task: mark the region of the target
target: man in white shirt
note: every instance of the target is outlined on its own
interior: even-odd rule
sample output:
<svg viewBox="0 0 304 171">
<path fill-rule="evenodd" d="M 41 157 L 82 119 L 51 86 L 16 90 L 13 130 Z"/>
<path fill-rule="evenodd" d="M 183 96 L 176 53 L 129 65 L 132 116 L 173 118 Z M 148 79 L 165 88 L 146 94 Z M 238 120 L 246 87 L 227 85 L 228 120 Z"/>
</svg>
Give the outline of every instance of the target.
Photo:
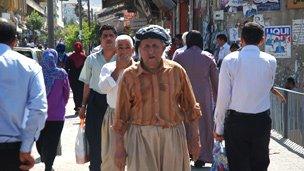
<svg viewBox="0 0 304 171">
<path fill-rule="evenodd" d="M 219 52 L 217 56 L 217 61 L 218 67 L 220 67 L 223 59 L 224 59 L 224 57 L 228 55 L 230 52 L 230 46 L 227 42 L 228 40 L 226 35 L 224 34 L 218 34 L 216 38 L 217 44 L 219 47 Z"/>
<path fill-rule="evenodd" d="M 114 156 L 115 150 L 114 145 L 115 143 L 114 138 L 115 136 L 112 128 L 114 116 L 114 111 L 116 103 L 118 87 L 118 83 L 120 82 L 122 75 L 123 71 L 129 66 L 133 64 L 134 62 L 132 57 L 134 52 L 134 48 L 133 41 L 131 37 L 127 35 L 120 35 L 115 39 L 116 54 L 117 60 L 106 64 L 102 67 L 98 86 L 103 93 L 107 94 L 107 102 L 109 106 L 104 117 L 102 124 L 102 151 L 101 153 L 103 161 L 101 165 L 101 170 L 108 170 L 114 171 L 118 169 L 114 163 Z"/>
<path fill-rule="evenodd" d="M 260 51 L 258 46 L 264 42 L 263 34 L 263 30 L 257 23 L 249 22 L 242 28 L 241 39 L 242 49 L 231 53 L 225 57 L 222 63 L 219 79 L 218 96 L 215 113 L 215 123 L 216 127 L 214 137 L 218 141 L 225 139 L 229 168 L 230 171 L 266 171 L 269 164 L 269 147 L 271 125 L 270 110 L 270 91 L 273 85 L 274 81 L 277 63 L 275 57 L 269 54 Z"/>
</svg>

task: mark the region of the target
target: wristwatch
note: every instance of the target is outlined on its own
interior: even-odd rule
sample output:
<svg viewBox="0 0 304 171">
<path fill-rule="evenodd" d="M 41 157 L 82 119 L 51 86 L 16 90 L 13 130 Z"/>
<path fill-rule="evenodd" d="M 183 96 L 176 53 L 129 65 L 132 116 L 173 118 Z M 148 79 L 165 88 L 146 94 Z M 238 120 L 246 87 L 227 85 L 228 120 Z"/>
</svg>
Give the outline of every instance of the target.
<svg viewBox="0 0 304 171">
<path fill-rule="evenodd" d="M 85 108 L 87 105 L 85 104 L 83 104 L 80 106 Z"/>
</svg>

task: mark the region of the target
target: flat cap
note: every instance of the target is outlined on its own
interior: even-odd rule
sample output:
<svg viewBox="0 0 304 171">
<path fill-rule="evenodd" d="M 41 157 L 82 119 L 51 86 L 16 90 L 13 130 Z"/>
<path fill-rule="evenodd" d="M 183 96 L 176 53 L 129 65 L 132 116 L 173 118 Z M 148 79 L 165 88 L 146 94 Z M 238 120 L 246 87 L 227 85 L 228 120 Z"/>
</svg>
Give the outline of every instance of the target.
<svg viewBox="0 0 304 171">
<path fill-rule="evenodd" d="M 163 27 L 156 25 L 150 25 L 139 29 L 136 33 L 135 38 L 134 36 L 136 47 L 138 47 L 141 41 L 142 40 L 151 38 L 155 39 L 159 39 L 164 42 L 164 43 L 166 46 L 170 45 L 171 41 L 171 37 Z"/>
</svg>

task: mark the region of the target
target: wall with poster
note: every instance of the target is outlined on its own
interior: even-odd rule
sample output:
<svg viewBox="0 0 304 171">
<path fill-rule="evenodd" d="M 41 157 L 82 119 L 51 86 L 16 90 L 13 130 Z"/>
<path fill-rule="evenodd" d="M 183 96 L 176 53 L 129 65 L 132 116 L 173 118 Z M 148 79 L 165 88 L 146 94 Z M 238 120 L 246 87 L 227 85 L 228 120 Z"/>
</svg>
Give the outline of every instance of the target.
<svg viewBox="0 0 304 171">
<path fill-rule="evenodd" d="M 277 58 L 290 58 L 291 56 L 291 26 L 266 26 L 265 29 L 265 52 L 269 53 L 276 57 Z"/>
<path fill-rule="evenodd" d="M 293 21 L 298 19 L 304 20 L 304 0 L 234 0 L 213 0 L 217 2 L 217 7 L 213 8 L 215 12 L 224 8 L 224 20 L 216 22 L 222 25 L 223 30 L 218 30 L 221 32 L 227 33 L 228 36 L 231 28 L 237 28 L 240 35 L 244 23 L 248 21 L 256 21 L 264 27 L 275 26 L 290 26 L 291 32 L 289 36 L 291 41 L 287 42 L 280 41 L 276 41 L 273 47 L 264 45 L 260 50 L 272 52 L 277 58 L 278 65 L 277 70 L 277 74 L 275 84 L 279 86 L 283 86 L 287 77 L 294 76 L 297 82 L 304 85 L 304 23 L 301 21 Z M 254 10 L 246 16 L 243 7 L 245 3 L 250 4 L 253 10 L 252 5 L 257 5 L 257 10 L 256 15 Z M 275 53 L 275 47 L 280 45 L 279 44 L 285 48 L 277 48 L 277 52 L 286 51 L 283 53 Z M 302 90 L 304 91 L 304 86 Z"/>
</svg>

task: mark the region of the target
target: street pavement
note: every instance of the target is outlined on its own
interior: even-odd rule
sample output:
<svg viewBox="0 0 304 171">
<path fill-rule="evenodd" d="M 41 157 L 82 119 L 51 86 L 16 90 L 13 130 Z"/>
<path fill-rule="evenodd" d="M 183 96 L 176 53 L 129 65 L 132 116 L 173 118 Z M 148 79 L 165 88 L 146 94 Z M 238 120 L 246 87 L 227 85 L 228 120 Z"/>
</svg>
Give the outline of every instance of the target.
<svg viewBox="0 0 304 171">
<path fill-rule="evenodd" d="M 74 148 L 75 148 L 75 141 L 79 125 L 79 120 L 77 116 L 75 118 L 73 108 L 74 108 L 72 95 L 69 100 L 68 104 L 66 108 L 66 119 L 65 123 L 61 137 L 62 151 L 62 155 L 56 157 L 53 167 L 55 171 L 89 171 L 88 167 L 89 165 L 88 163 L 84 164 L 76 164 Z M 304 152 L 303 148 L 296 146 L 292 143 L 285 143 L 289 141 L 282 140 L 280 136 L 274 133 L 271 134 L 275 139 L 271 139 L 270 146 L 270 161 L 269 171 L 304 171 Z M 37 162 L 34 167 L 31 171 L 44 171 L 44 164 L 39 161 L 39 157 L 34 144 L 32 152 Z M 197 169 L 193 168 L 192 171 L 208 171 L 212 165 L 208 164 L 205 168 Z"/>
</svg>

